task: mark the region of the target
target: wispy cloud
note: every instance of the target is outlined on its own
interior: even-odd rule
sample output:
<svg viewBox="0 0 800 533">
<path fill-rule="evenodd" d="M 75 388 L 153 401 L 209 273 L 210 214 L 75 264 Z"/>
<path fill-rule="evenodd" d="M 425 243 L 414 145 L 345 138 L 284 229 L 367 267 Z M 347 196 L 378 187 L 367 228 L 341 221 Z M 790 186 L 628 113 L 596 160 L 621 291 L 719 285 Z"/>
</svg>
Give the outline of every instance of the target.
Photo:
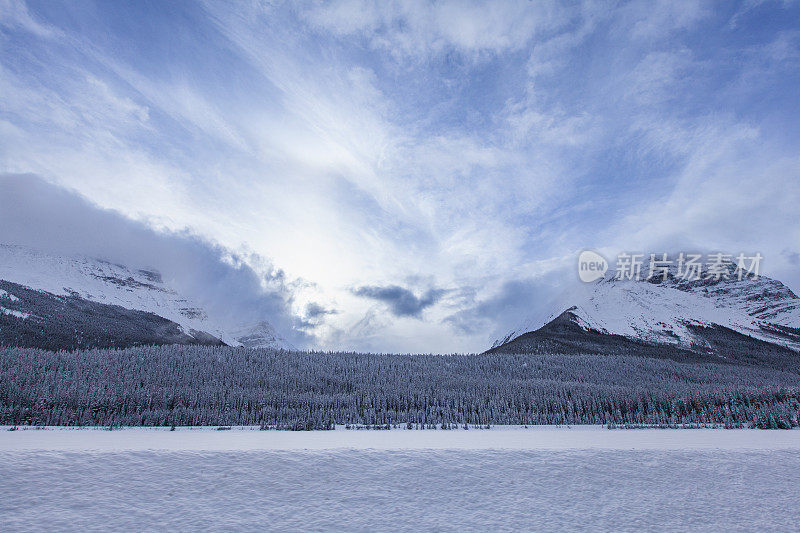
<svg viewBox="0 0 800 533">
<path fill-rule="evenodd" d="M 747 2 L 726 8 L 699 2 L 477 2 L 357 1 L 172 5 L 44 4 L 5 0 L 0 6 L 0 172 L 33 173 L 159 231 L 189 231 L 236 253 L 256 272 L 283 271 L 290 312 L 319 347 L 425 351 L 478 350 L 521 315 L 548 306 L 548 298 L 535 298 L 569 278 L 570 259 L 578 250 L 693 245 L 758 249 L 771 257 L 773 272 L 798 285 L 787 254 L 800 182 L 796 86 L 800 81 L 796 4 Z M 448 287 L 448 293 L 428 293 L 429 287 Z"/>
<path fill-rule="evenodd" d="M 396 56 L 411 56 L 421 60 L 452 51 L 464 52 L 472 55 L 493 54 L 522 49 L 537 35 L 559 29 L 570 22 L 573 10 L 560 8 L 556 2 L 540 2 L 536 9 L 530 9 L 529 2 L 518 0 L 497 4 L 488 9 L 485 3 L 446 1 L 440 2 L 412 1 L 375 2 L 367 0 L 338 0 L 334 2 L 314 5 L 304 11 L 303 16 L 316 27 L 328 30 L 340 37 L 359 36 L 373 47 L 384 50 Z"/>
</svg>

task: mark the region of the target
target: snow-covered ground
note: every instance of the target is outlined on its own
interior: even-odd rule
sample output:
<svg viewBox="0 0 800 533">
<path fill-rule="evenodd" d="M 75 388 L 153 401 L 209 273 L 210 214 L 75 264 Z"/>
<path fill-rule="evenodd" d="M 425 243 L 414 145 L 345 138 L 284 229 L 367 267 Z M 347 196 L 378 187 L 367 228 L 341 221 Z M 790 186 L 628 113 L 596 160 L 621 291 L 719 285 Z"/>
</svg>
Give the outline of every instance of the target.
<svg viewBox="0 0 800 533">
<path fill-rule="evenodd" d="M 800 431 L 712 430 L 608 430 L 585 427 L 440 431 L 344 431 L 296 433 L 245 429 L 228 431 L 202 430 L 40 430 L 0 431 L 0 528 L 4 531 L 236 530 L 317 531 L 556 531 L 560 530 L 615 531 L 793 531 L 800 522 Z"/>
<path fill-rule="evenodd" d="M 167 451 L 248 451 L 271 450 L 426 450 L 430 449 L 491 450 L 560 450 L 583 449 L 626 450 L 711 450 L 715 449 L 744 450 L 750 449 L 763 450 L 793 449 L 800 451 L 800 430 L 780 431 L 704 429 L 668 429 L 609 430 L 602 426 L 577 426 L 567 427 L 545 426 L 494 426 L 490 429 L 450 430 L 415 430 L 397 429 L 387 430 L 345 429 L 339 425 L 335 431 L 260 431 L 254 426 L 221 431 L 213 427 L 195 428 L 128 428 L 109 431 L 103 428 L 22 428 L 16 431 L 0 426 L 0 452 L 57 451 L 125 452 L 154 450 Z"/>
</svg>

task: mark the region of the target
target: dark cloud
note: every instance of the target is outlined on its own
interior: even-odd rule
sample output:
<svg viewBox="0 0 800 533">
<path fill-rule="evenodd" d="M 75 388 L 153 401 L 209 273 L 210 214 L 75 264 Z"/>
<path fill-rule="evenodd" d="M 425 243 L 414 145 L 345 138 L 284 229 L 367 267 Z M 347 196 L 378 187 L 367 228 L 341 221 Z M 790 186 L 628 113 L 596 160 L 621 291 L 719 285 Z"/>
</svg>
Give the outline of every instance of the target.
<svg viewBox="0 0 800 533">
<path fill-rule="evenodd" d="M 491 332 L 491 341 L 504 336 L 510 331 L 522 323 L 531 320 L 544 319 L 566 303 L 563 294 L 565 287 L 564 272 L 558 271 L 540 278 L 526 278 L 506 281 L 495 294 L 480 300 L 475 300 L 461 310 L 443 319 L 459 332 L 470 335 Z"/>
<path fill-rule="evenodd" d="M 504 315 L 517 315 L 529 312 L 530 301 L 535 301 L 536 291 L 532 282 L 528 280 L 514 280 L 504 283 L 499 292 L 491 297 L 486 299 L 473 302 L 472 305 L 447 317 L 444 322 L 450 323 L 454 328 L 462 333 L 471 334 L 489 329 Z"/>
<path fill-rule="evenodd" d="M 340 312 L 334 309 L 328 309 L 319 304 L 315 302 L 311 302 L 306 305 L 305 313 L 306 319 L 315 319 L 323 317 L 326 315 L 337 314 Z"/>
<path fill-rule="evenodd" d="M 800 266 L 800 253 L 791 251 L 787 249 L 782 252 L 788 263 L 794 266 Z"/>
<path fill-rule="evenodd" d="M 429 289 L 425 293 L 418 297 L 410 290 L 397 285 L 390 285 L 388 286 L 363 286 L 353 289 L 352 293 L 357 296 L 373 299 L 384 303 L 388 305 L 390 310 L 395 316 L 404 317 L 419 317 L 423 310 L 435 304 L 447 291 L 443 289 Z"/>
<path fill-rule="evenodd" d="M 224 326 L 231 328 L 267 320 L 286 340 L 299 347 L 306 345 L 311 339 L 300 330 L 301 321 L 291 313 L 292 287 L 286 282 L 284 273 L 264 258 L 256 255 L 244 257 L 189 232 L 173 233 L 155 231 L 143 223 L 132 220 L 114 211 L 101 209 L 76 193 L 51 184 L 34 175 L 0 174 L 0 243 L 28 246 L 52 253 L 67 255 L 83 255 L 107 260 L 135 268 L 157 269 L 171 287 L 195 301 Z M 260 273 L 250 268 L 250 264 L 258 265 Z"/>
</svg>

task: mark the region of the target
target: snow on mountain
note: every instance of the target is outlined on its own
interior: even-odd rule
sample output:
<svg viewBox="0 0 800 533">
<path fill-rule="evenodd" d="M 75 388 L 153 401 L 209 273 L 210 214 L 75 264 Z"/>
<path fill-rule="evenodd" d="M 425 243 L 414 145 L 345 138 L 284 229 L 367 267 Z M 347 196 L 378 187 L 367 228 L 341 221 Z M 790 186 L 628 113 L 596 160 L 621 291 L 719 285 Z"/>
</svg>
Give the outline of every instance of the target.
<svg viewBox="0 0 800 533">
<path fill-rule="evenodd" d="M 145 269 L 132 269 L 119 264 L 83 256 L 70 256 L 56 255 L 21 246 L 0 244 L 0 279 L 56 295 L 73 295 L 94 302 L 120 306 L 128 309 L 150 312 L 176 323 L 189 335 L 192 331 L 208 333 L 230 345 L 237 346 L 276 348 L 292 347 L 265 322 L 241 327 L 225 327 L 208 315 L 204 309 L 168 286 L 157 271 Z M 0 296 L 0 303 L 16 297 L 4 291 Z"/>
<path fill-rule="evenodd" d="M 703 271 L 700 279 L 691 281 L 680 278 L 672 269 L 665 280 L 659 277 L 647 280 L 645 271 L 641 280 L 620 280 L 609 277 L 578 287 L 568 295 L 554 313 L 543 320 L 539 317 L 530 317 L 493 344 L 493 349 L 525 333 L 537 330 L 565 312 L 583 330 L 618 335 L 647 342 L 692 347 L 705 342 L 696 334 L 696 326 L 722 326 L 756 339 L 800 350 L 800 298 L 779 281 L 766 277 L 745 276 L 741 280 L 735 276 L 731 265 L 731 277 L 718 279 L 706 279 L 707 272 Z"/>
<path fill-rule="evenodd" d="M 257 323 L 247 325 L 227 332 L 231 337 L 236 339 L 239 344 L 245 347 L 253 348 L 268 347 L 283 347 L 289 349 L 293 349 L 290 345 L 276 333 L 273 327 L 267 322 L 262 321 Z"/>
</svg>

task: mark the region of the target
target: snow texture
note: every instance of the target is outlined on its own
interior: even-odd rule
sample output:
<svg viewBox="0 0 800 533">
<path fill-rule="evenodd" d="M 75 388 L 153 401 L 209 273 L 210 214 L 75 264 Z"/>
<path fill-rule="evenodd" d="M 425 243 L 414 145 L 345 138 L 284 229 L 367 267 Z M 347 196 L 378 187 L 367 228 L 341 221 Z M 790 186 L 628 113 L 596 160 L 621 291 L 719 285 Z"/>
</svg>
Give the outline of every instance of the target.
<svg viewBox="0 0 800 533">
<path fill-rule="evenodd" d="M 5 308 L 0 305 L 0 313 L 17 317 L 18 318 L 25 319 L 29 318 L 30 315 L 27 313 L 15 310 Z"/>
<path fill-rule="evenodd" d="M 546 430 L 328 432 L 296 434 L 252 431 L 125 430 L 121 431 L 3 431 L 0 440 L 0 522 L 4 531 L 169 531 L 173 530 L 368 531 L 687 531 L 792 531 L 800 519 L 800 493 L 796 490 L 800 467 L 800 431 L 773 432 L 708 430 Z M 107 436 L 119 445 L 95 450 L 71 448 L 69 442 L 86 444 Z M 343 444 L 329 438 L 345 434 L 347 447 L 313 445 L 314 441 Z M 212 434 L 218 445 L 215 449 L 191 447 L 200 440 L 210 444 Z M 44 447 L 21 447 L 21 441 L 37 438 Z M 242 446 L 241 437 L 252 443 L 251 437 L 265 444 L 259 448 Z M 156 435 L 184 444 L 167 449 Z M 523 436 L 531 446 L 505 447 Z M 146 451 L 146 442 L 155 443 L 158 450 Z M 535 443 L 546 442 L 554 448 L 538 448 Z"/>
<path fill-rule="evenodd" d="M 124 452 L 153 450 L 168 451 L 249 451 L 359 449 L 392 450 L 421 450 L 444 449 L 483 450 L 489 449 L 532 450 L 600 449 L 605 450 L 744 450 L 748 449 L 767 450 L 792 449 L 800 451 L 800 430 L 770 431 L 743 429 L 728 430 L 716 429 L 678 429 L 607 430 L 604 426 L 494 426 L 490 429 L 426 430 L 393 429 L 389 430 L 344 429 L 341 425 L 331 431 L 259 431 L 257 427 L 237 427 L 224 431 L 211 427 L 180 427 L 173 431 L 168 428 L 125 428 L 108 431 L 103 428 L 69 428 L 65 427 L 21 428 L 16 431 L 7 431 L 8 427 L 0 426 L 0 452 L 54 451 Z"/>
<path fill-rule="evenodd" d="M 11 302 L 15 302 L 19 301 L 19 298 L 12 294 L 2 289 L 0 289 L 0 300 L 3 299 L 7 299 L 11 301 Z"/>
</svg>

